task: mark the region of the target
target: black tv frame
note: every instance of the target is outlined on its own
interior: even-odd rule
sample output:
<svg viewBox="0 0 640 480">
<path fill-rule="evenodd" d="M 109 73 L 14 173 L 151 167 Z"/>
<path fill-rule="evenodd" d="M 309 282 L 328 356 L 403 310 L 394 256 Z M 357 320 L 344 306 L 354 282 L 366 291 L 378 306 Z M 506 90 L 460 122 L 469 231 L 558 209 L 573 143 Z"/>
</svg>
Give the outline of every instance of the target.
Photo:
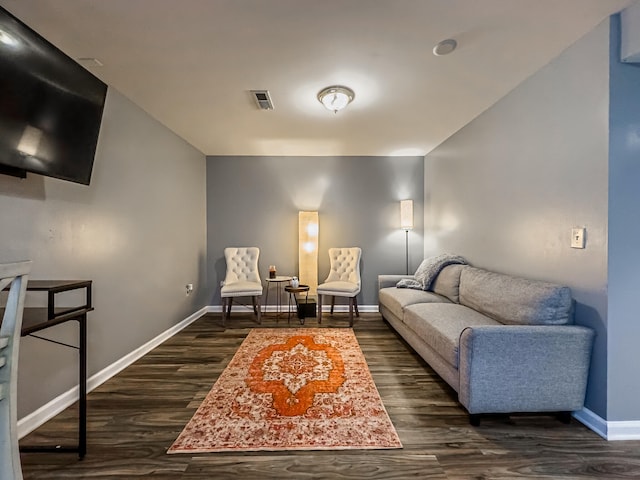
<svg viewBox="0 0 640 480">
<path fill-rule="evenodd" d="M 5 121 L 7 149 L 0 151 L 0 174 L 23 178 L 29 172 L 82 184 L 89 185 L 93 169 L 108 86 L 94 75 L 7 10 L 0 6 L 0 29 L 4 24 L 8 35 L 15 35 L 24 48 L 22 52 L 17 48 L 7 47 L 1 52 L 2 58 L 0 77 L 5 76 L 5 88 L 14 88 L 9 100 L 21 99 L 13 111 L 0 111 Z M 22 129 L 33 125 L 42 129 L 49 156 L 40 157 L 18 149 L 17 136 Z M 45 116 L 52 126 L 44 128 L 34 122 Z M 26 88 L 20 84 L 20 80 L 30 86 Z M 8 80 L 12 71 L 16 78 Z M 72 137 L 77 131 L 78 141 Z M 37 95 L 45 100 L 33 99 Z"/>
</svg>

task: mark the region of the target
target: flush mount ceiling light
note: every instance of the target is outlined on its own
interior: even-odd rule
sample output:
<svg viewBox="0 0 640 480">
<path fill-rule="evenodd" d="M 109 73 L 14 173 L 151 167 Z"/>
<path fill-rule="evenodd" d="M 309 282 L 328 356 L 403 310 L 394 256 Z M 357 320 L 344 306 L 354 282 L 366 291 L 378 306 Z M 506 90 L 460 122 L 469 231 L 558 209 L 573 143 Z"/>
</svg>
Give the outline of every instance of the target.
<svg viewBox="0 0 640 480">
<path fill-rule="evenodd" d="M 350 88 L 342 86 L 331 86 L 325 88 L 318 93 L 317 98 L 327 109 L 336 113 L 340 110 L 344 109 L 355 97 L 355 93 Z"/>
<path fill-rule="evenodd" d="M 433 54 L 437 56 L 441 56 L 449 54 L 455 50 L 457 46 L 457 41 L 454 39 L 446 39 L 438 43 L 433 49 Z"/>
</svg>

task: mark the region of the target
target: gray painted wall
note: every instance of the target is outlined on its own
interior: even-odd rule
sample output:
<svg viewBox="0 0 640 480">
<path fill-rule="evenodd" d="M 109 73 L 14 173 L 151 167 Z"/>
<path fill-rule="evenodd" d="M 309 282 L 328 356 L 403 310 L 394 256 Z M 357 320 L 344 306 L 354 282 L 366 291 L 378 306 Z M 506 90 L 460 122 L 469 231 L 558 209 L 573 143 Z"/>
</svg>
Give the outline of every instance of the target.
<svg viewBox="0 0 640 480">
<path fill-rule="evenodd" d="M 109 90 L 91 184 L 84 186 L 31 174 L 24 180 L 0 175 L 0 263 L 30 258 L 34 261 L 31 279 L 90 279 L 94 281 L 94 311 L 89 316 L 88 364 L 90 374 L 96 373 L 206 305 L 206 291 L 204 287 L 206 238 L 205 225 L 205 156 L 175 135 L 113 89 Z M 19 417 L 28 414 L 77 384 L 77 353 L 73 350 L 30 338 L 24 338 L 20 347 L 19 372 Z M 47 330 L 47 336 L 77 345 L 77 329 L 74 322 Z M 196 291 L 190 298 L 185 295 L 185 283 L 195 283 Z M 46 299 L 34 293 L 29 295 L 29 304 L 33 305 Z"/>
<path fill-rule="evenodd" d="M 423 157 L 231 157 L 209 156 L 207 160 L 207 242 L 210 295 L 210 305 L 220 305 L 219 283 L 224 277 L 226 270 L 223 249 L 228 246 L 258 246 L 261 250 L 259 262 L 261 277 L 265 278 L 269 264 L 275 264 L 279 273 L 291 275 L 297 272 L 298 256 L 297 243 L 299 210 L 319 210 L 319 282 L 325 279 L 329 269 L 328 247 L 337 246 L 360 246 L 363 250 L 361 267 L 362 291 L 357 301 L 362 305 L 377 305 L 377 275 L 381 273 L 405 273 L 405 233 L 399 229 L 399 200 L 406 198 L 414 199 L 415 228 L 410 234 L 411 270 L 415 270 L 422 258 L 423 246 Z"/>
<path fill-rule="evenodd" d="M 425 168 L 426 211 L 425 254 L 442 251 L 451 251 L 464 255 L 475 265 L 495 270 L 570 285 L 577 302 L 576 321 L 595 328 L 597 336 L 586 402 L 588 408 L 603 418 L 607 416 L 607 209 L 609 25 L 606 21 L 583 38 L 427 156 Z M 587 227 L 587 244 L 584 250 L 570 249 L 570 230 L 575 226 Z"/>
<path fill-rule="evenodd" d="M 620 16 L 614 16 L 611 23 L 610 106 L 609 197 L 609 264 L 608 279 L 609 283 L 608 374 L 608 406 L 607 419 L 613 421 L 640 420 L 640 377 L 637 373 L 640 339 L 640 324 L 637 311 L 640 276 L 637 269 L 640 264 L 640 250 L 638 246 L 640 235 L 640 97 L 640 63 L 623 65 L 620 61 Z M 633 25 L 636 31 L 640 29 L 640 16 L 637 25 Z"/>
</svg>

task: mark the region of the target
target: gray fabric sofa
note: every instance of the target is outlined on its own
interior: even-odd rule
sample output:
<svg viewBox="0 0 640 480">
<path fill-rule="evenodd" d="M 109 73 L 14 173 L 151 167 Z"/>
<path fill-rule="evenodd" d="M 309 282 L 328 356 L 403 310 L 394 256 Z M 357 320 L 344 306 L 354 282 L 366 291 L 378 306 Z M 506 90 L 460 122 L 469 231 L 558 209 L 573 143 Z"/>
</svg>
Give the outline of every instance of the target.
<svg viewBox="0 0 640 480">
<path fill-rule="evenodd" d="M 458 394 L 458 399 L 471 415 L 471 423 L 478 425 L 482 413 L 561 412 L 565 421 L 570 419 L 569 412 L 581 410 L 584 401 L 594 333 L 591 329 L 573 324 L 573 300 L 568 287 L 506 275 L 465 265 L 449 265 L 442 269 L 427 291 L 395 287 L 398 280 L 413 277 L 405 275 L 379 275 L 379 312 L 413 348 Z"/>
</svg>

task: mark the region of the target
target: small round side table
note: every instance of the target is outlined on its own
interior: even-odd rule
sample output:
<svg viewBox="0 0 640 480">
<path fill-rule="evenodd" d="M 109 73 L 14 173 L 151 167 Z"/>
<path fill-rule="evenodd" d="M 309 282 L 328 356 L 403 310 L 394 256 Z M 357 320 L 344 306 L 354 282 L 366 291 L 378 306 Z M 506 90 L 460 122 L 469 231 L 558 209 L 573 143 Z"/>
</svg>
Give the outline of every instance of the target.
<svg viewBox="0 0 640 480">
<path fill-rule="evenodd" d="M 277 276 L 273 278 L 267 277 L 266 280 L 266 288 L 264 304 L 265 317 L 268 306 L 269 291 L 272 283 L 276 284 L 276 313 L 275 315 L 277 319 L 279 318 L 281 313 L 282 307 L 282 301 L 281 297 L 282 291 L 280 287 L 283 283 L 288 282 L 293 278 L 290 276 Z"/>
<path fill-rule="evenodd" d="M 299 305 L 297 295 L 298 294 L 307 292 L 303 303 L 306 305 L 308 300 L 308 295 L 310 288 L 308 285 L 299 285 L 298 287 L 294 287 L 290 285 L 284 287 L 285 292 L 289 292 L 288 305 L 288 323 L 290 323 L 290 319 L 292 315 L 292 307 L 294 304 L 301 324 L 302 325 L 304 324 L 305 318 L 301 313 L 299 309 Z"/>
</svg>

